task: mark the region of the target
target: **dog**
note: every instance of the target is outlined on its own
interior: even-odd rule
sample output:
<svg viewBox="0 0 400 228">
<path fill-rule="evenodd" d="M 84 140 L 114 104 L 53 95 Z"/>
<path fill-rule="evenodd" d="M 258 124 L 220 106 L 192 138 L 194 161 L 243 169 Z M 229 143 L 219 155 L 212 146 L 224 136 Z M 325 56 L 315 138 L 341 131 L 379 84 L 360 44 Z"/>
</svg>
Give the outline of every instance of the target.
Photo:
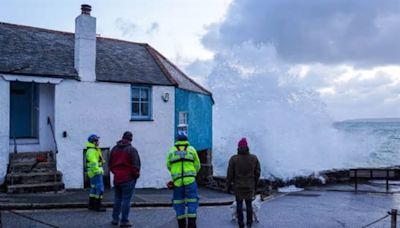
<svg viewBox="0 0 400 228">
<path fill-rule="evenodd" d="M 252 202 L 253 214 L 253 220 L 254 222 L 259 223 L 258 215 L 262 205 L 264 198 L 261 194 L 257 194 L 255 198 Z M 232 221 L 237 221 L 237 206 L 236 202 L 237 201 L 233 202 L 231 206 L 230 206 L 232 214 Z M 246 212 L 246 205 L 244 202 L 243 207 L 243 211 Z"/>
</svg>

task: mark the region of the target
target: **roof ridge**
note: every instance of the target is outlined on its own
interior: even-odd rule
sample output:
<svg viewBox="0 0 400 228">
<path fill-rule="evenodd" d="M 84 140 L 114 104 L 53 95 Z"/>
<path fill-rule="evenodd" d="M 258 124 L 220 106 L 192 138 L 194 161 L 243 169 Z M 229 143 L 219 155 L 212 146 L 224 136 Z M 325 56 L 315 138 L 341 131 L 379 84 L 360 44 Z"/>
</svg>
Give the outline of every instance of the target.
<svg viewBox="0 0 400 228">
<path fill-rule="evenodd" d="M 152 48 L 156 53 L 157 54 L 171 65 L 176 70 L 180 73 L 187 79 L 194 84 L 199 87 L 207 93 L 209 94 L 213 94 L 208 90 L 206 89 L 201 85 L 192 79 L 188 76 L 182 71 L 173 63 L 159 52 L 156 49 Z"/>
<path fill-rule="evenodd" d="M 159 67 L 160 67 L 161 71 L 165 74 L 168 80 L 172 83 L 178 86 L 179 85 L 177 81 L 176 81 L 170 73 L 160 61 L 156 55 L 155 57 L 155 54 L 158 53 L 153 47 L 148 44 L 147 44 L 145 48 L 146 48 L 151 56 Z M 155 53 L 153 52 L 157 52 Z"/>
<path fill-rule="evenodd" d="M 15 24 L 3 22 L 0 21 L 0 25 L 5 25 L 5 26 L 21 28 L 32 29 L 40 30 L 48 32 L 56 33 L 60 33 L 66 35 L 74 35 L 74 33 L 70 32 L 56 30 L 43 28 L 39 27 L 28 26 L 28 25 Z"/>
<path fill-rule="evenodd" d="M 135 44 L 143 46 L 149 45 L 146 43 L 139 42 L 124 40 L 116 38 L 112 38 L 108 37 L 97 36 L 97 39 L 107 40 L 126 43 L 133 44 Z"/>
<path fill-rule="evenodd" d="M 57 30 L 50 29 L 38 27 L 31 26 L 18 24 L 14 24 L 0 21 L 0 25 L 3 25 L 11 27 L 18 28 L 34 29 L 44 31 L 44 32 L 59 33 L 66 35 L 75 35 L 75 33 L 73 32 L 69 32 Z M 97 36 L 96 38 L 98 39 L 115 41 L 120 42 L 135 44 L 140 45 L 144 45 L 142 46 L 148 45 L 147 43 L 143 43 L 139 42 L 129 41 L 116 38 L 107 37 Z"/>
</svg>

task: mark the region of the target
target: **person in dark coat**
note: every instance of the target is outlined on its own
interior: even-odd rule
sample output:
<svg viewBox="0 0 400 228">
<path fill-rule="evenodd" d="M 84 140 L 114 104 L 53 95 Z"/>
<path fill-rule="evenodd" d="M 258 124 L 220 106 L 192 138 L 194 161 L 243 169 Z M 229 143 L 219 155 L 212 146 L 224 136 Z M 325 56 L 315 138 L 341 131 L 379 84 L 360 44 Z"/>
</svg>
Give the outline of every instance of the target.
<svg viewBox="0 0 400 228">
<path fill-rule="evenodd" d="M 120 221 L 120 227 L 131 227 L 132 225 L 128 218 L 131 205 L 131 201 L 135 188 L 136 182 L 140 175 L 140 166 L 141 168 L 140 158 L 138 152 L 131 144 L 133 136 L 131 132 L 128 131 L 123 134 L 122 140 L 118 141 L 116 146 L 111 150 L 109 162 L 109 167 L 111 171 L 114 175 L 114 203 L 112 217 L 112 224 L 117 226 Z M 120 214 L 122 214 L 121 220 L 119 221 Z"/>
<path fill-rule="evenodd" d="M 256 187 L 258 183 L 260 175 L 260 164 L 258 158 L 254 155 L 250 154 L 249 149 L 246 138 L 242 138 L 238 144 L 237 154 L 232 156 L 230 159 L 227 174 L 227 191 L 229 192 L 233 190 L 236 198 L 237 208 L 237 215 L 239 227 L 244 227 L 243 208 L 243 199 L 246 204 L 247 219 L 246 221 L 247 227 L 251 227 L 253 214 L 252 207 L 252 200 L 255 195 Z"/>
</svg>

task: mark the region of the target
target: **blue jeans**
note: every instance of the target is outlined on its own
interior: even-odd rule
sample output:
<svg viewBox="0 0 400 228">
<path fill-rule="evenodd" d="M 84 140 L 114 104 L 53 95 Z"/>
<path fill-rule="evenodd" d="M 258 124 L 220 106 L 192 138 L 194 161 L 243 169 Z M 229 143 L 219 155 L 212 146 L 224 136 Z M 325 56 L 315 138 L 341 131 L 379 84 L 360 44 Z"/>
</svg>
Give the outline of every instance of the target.
<svg viewBox="0 0 400 228">
<path fill-rule="evenodd" d="M 197 193 L 197 185 L 195 181 L 194 183 L 187 185 L 179 187 L 174 187 L 173 194 L 173 207 L 175 210 L 177 219 L 190 218 L 196 218 L 197 214 L 197 209 L 199 205 L 198 200 L 199 199 Z M 186 209 L 187 206 L 187 211 Z"/>
<path fill-rule="evenodd" d="M 90 189 L 89 196 L 94 198 L 101 199 L 104 192 L 104 188 L 103 177 L 102 175 L 96 175 L 91 178 L 90 179 Z"/>
<path fill-rule="evenodd" d="M 128 220 L 131 204 L 131 200 L 134 193 L 135 186 L 136 184 L 136 179 L 133 180 L 129 182 L 117 185 L 114 186 L 114 200 L 113 211 L 112 215 L 113 221 L 119 221 L 119 217 L 120 213 L 122 214 L 121 222 L 122 223 L 124 223 L 129 222 L 129 218 Z"/>
<path fill-rule="evenodd" d="M 241 199 L 236 198 L 237 208 L 237 213 L 238 223 L 240 227 L 243 227 L 244 225 L 243 206 L 243 200 Z M 253 215 L 252 204 L 252 200 L 244 200 L 246 205 L 246 212 L 247 218 L 246 223 L 247 225 L 251 225 L 252 223 Z"/>
</svg>

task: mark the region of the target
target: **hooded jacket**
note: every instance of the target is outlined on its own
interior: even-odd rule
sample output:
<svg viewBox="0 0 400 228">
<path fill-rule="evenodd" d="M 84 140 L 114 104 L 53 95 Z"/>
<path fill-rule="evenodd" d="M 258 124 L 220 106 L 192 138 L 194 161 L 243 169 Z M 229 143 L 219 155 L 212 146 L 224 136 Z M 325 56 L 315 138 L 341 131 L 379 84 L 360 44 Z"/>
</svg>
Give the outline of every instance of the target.
<svg viewBox="0 0 400 228">
<path fill-rule="evenodd" d="M 130 141 L 125 139 L 121 139 L 123 140 L 118 141 L 116 146 L 111 150 L 109 162 L 108 164 L 111 172 L 114 174 L 114 183 L 116 185 L 125 183 L 135 179 L 139 178 L 140 174 L 140 170 L 141 164 L 139 155 L 137 150 L 132 146 Z"/>
<path fill-rule="evenodd" d="M 236 197 L 239 199 L 250 199 L 254 196 L 257 184 L 259 180 L 260 174 L 260 165 L 258 160 L 256 156 L 249 153 L 249 148 L 239 148 L 238 153 L 230 158 L 227 174 L 227 189 L 233 189 Z"/>
</svg>

